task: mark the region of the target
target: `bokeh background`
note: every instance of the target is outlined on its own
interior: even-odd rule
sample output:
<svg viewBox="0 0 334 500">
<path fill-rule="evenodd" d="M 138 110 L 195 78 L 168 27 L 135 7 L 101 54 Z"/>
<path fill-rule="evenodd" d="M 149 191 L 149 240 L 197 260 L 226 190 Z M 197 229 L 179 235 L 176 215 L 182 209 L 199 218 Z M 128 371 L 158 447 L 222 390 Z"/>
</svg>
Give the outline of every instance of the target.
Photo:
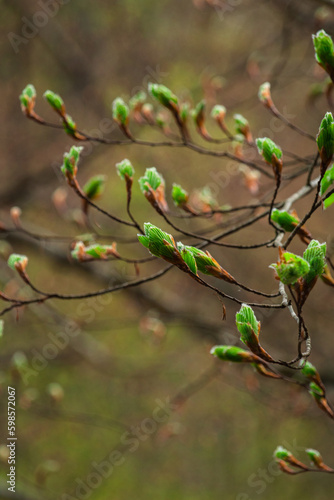
<svg viewBox="0 0 334 500">
<path fill-rule="evenodd" d="M 215 296 L 175 270 L 157 282 L 97 300 L 77 302 L 52 302 L 7 315 L 1 346 L 1 498 L 50 499 L 63 498 L 94 499 L 225 499 L 235 500 L 297 498 L 327 500 L 334 488 L 331 476 L 313 474 L 290 477 L 280 474 L 272 463 L 272 451 L 281 443 L 303 458 L 304 447 L 319 448 L 328 463 L 334 464 L 332 425 L 305 393 L 280 382 L 261 380 L 249 367 L 225 366 L 219 376 L 202 387 L 196 382 L 212 363 L 209 350 L 216 343 L 237 343 L 238 337 L 234 324 L 235 304 L 226 303 L 227 319 L 222 322 L 222 306 Z M 276 106 L 295 123 L 314 135 L 329 105 L 324 94 L 327 79 L 314 61 L 311 34 L 322 27 L 334 34 L 334 11 L 330 1 L 292 0 L 206 2 L 202 0 L 136 0 L 81 2 L 77 0 L 62 2 L 1 0 L 1 97 L 0 214 L 2 223 L 10 225 L 9 209 L 19 205 L 24 226 L 30 231 L 71 237 L 88 231 L 80 224 L 80 204 L 67 189 L 58 170 L 64 153 L 74 142 L 60 131 L 40 127 L 24 118 L 17 98 L 25 85 L 33 82 L 38 92 L 37 112 L 51 120 L 56 118 L 41 96 L 49 88 L 60 94 L 82 131 L 107 137 L 122 137 L 111 123 L 111 101 L 119 95 L 127 100 L 151 81 L 165 84 L 181 97 L 195 103 L 205 96 L 209 109 L 215 101 L 228 107 L 227 123 L 231 126 L 233 113 L 240 112 L 249 119 L 254 136 L 269 135 L 285 149 L 304 156 L 314 154 L 314 144 L 274 121 L 257 100 L 258 85 L 269 80 Z M 125 214 L 125 190 L 113 166 L 127 156 L 133 163 L 137 179 L 147 167 L 155 166 L 165 176 L 168 194 L 174 181 L 191 191 L 209 184 L 220 205 L 247 203 L 253 199 L 241 175 L 227 161 L 173 148 L 115 147 L 87 143 L 78 178 L 83 183 L 93 174 L 104 173 L 109 180 L 100 204 L 118 214 Z M 94 266 L 76 266 L 69 260 L 69 242 L 44 242 L 18 234 L 5 234 L 1 237 L 0 283 L 6 293 L 30 294 L 7 267 L 5 258 L 13 251 L 29 255 L 29 275 L 43 290 L 79 293 L 136 277 L 133 267 L 120 263 L 101 263 Z M 321 282 L 309 300 L 306 315 L 314 346 L 311 361 L 316 364 L 333 395 L 333 295 Z M 239 280 L 271 292 L 277 285 L 268 266 L 277 259 L 276 250 L 236 251 L 215 248 L 214 255 Z M 296 326 L 286 311 L 261 316 L 263 344 L 276 356 L 291 360 L 296 350 Z M 6 492 L 6 385 L 14 384 L 17 390 L 17 495 Z M 119 239 L 119 251 L 128 256 L 145 256 L 145 250 L 121 240 L 136 235 L 94 214 L 94 222 L 111 238 Z M 330 211 L 316 215 L 308 225 L 315 237 L 332 247 L 333 226 Z M 185 388 L 185 403 L 151 431 L 152 420 L 161 401 L 171 400 Z M 133 206 L 138 219 L 163 225 L 136 187 Z M 269 233 L 265 220 L 229 240 L 235 242 L 265 241 Z M 93 476 L 97 466 L 116 449 L 122 454 L 109 477 Z M 52 12 L 37 30 L 25 28 L 34 20 L 47 4 Z M 146 127 L 134 127 L 136 137 L 154 139 L 162 136 Z M 124 433 L 136 434 L 138 427 L 150 429 L 138 440 L 124 445 Z M 160 268 L 159 262 L 142 267 L 142 276 Z M 303 215 L 310 201 L 299 201 L 296 208 Z M 298 182 L 285 185 L 282 196 L 296 189 Z M 268 189 L 268 181 L 260 178 L 260 193 Z M 218 133 L 212 123 L 207 125 L 213 134 Z M 233 290 L 226 284 L 220 287 L 228 293 Z M 293 251 L 303 251 L 296 240 Z M 252 298 L 238 290 L 238 297 Z"/>
</svg>

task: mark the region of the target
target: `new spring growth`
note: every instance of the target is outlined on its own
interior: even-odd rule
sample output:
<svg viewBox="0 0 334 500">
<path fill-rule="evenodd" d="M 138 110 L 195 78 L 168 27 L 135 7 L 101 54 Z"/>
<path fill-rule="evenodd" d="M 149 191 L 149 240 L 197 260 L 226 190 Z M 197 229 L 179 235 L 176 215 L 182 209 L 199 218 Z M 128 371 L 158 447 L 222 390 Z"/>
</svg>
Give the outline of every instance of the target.
<svg viewBox="0 0 334 500">
<path fill-rule="evenodd" d="M 205 100 L 201 100 L 192 111 L 192 116 L 196 125 L 197 129 L 197 130 L 202 137 L 207 140 L 211 140 L 211 137 L 208 132 L 205 126 L 205 110 L 206 104 Z"/>
<path fill-rule="evenodd" d="M 334 151 L 334 122 L 332 113 L 327 112 L 321 122 L 318 134 L 316 138 L 318 149 L 322 163 L 321 166 L 321 175 L 323 176 L 332 159 Z"/>
<path fill-rule="evenodd" d="M 131 134 L 128 128 L 129 118 L 129 108 L 121 97 L 117 97 L 112 104 L 112 114 L 113 118 L 123 132 L 127 137 L 132 138 Z"/>
<path fill-rule="evenodd" d="M 61 166 L 61 170 L 67 180 L 68 184 L 72 186 L 73 180 L 76 176 L 77 172 L 77 166 L 80 158 L 80 154 L 83 149 L 83 147 L 72 146 L 69 152 L 64 154 L 63 166 Z"/>
<path fill-rule="evenodd" d="M 310 268 L 309 273 L 305 276 L 305 280 L 307 284 L 311 283 L 319 276 L 323 274 L 326 263 L 326 243 L 321 244 L 316 240 L 312 240 L 303 254 L 303 258 L 309 263 Z"/>
<path fill-rule="evenodd" d="M 181 256 L 176 246 L 174 238 L 170 234 L 166 233 L 159 228 L 150 223 L 144 223 L 144 229 L 145 235 L 138 235 L 138 239 L 140 243 L 148 249 L 152 255 L 159 257 L 181 268 L 181 263 L 183 263 L 183 271 L 188 269 Z"/>
<path fill-rule="evenodd" d="M 147 97 L 146 93 L 141 90 L 135 94 L 129 101 L 129 107 L 133 114 L 133 116 L 134 120 L 138 123 L 143 123 L 143 119 L 141 114 L 142 108 L 144 104 Z"/>
<path fill-rule="evenodd" d="M 318 64 L 328 73 L 333 81 L 334 69 L 334 45 L 332 39 L 324 30 L 321 30 L 316 33 L 316 35 L 312 35 L 315 52 L 315 57 Z"/>
<path fill-rule="evenodd" d="M 279 247 L 280 260 L 276 263 L 271 264 L 269 267 L 275 270 L 276 274 L 275 278 L 279 280 L 286 285 L 291 285 L 295 284 L 298 280 L 300 278 L 307 275 L 310 270 L 310 266 L 308 262 L 303 258 L 294 254 L 289 252 L 285 252 Z"/>
<path fill-rule="evenodd" d="M 210 354 L 211 354 L 219 359 L 224 361 L 239 362 L 248 362 L 252 363 L 256 358 L 253 354 L 241 348 L 234 346 L 223 345 L 221 346 L 215 346 L 210 350 Z"/>
<path fill-rule="evenodd" d="M 271 220 L 287 232 L 292 232 L 298 225 L 300 221 L 296 212 L 294 211 L 290 213 L 286 211 L 281 211 L 277 209 L 273 209 L 271 215 Z M 304 227 L 300 227 L 297 232 L 297 233 L 300 238 L 304 243 L 308 244 L 312 238 L 308 230 Z"/>
<path fill-rule="evenodd" d="M 334 472 L 333 471 L 333 469 L 329 467 L 325 464 L 321 455 L 319 451 L 314 449 L 309 448 L 305 450 L 305 451 L 313 464 L 319 469 L 326 471 Z"/>
<path fill-rule="evenodd" d="M 274 452 L 274 457 L 278 462 L 280 465 L 282 461 L 283 462 L 290 464 L 296 467 L 304 470 L 308 470 L 308 467 L 304 464 L 295 458 L 293 454 L 285 448 L 281 446 L 278 446 Z M 287 470 L 284 471 L 288 472 Z"/>
<path fill-rule="evenodd" d="M 251 307 L 245 304 L 243 304 L 240 310 L 236 315 L 236 325 L 241 335 L 240 338 L 243 343 L 255 354 L 261 358 L 267 361 L 272 361 L 271 357 L 261 346 L 259 342 L 259 335 L 261 326 L 260 322 L 256 319 L 255 315 Z"/>
<path fill-rule="evenodd" d="M 186 190 L 185 190 L 179 185 L 174 183 L 172 189 L 172 198 L 175 205 L 176 206 L 182 208 L 186 206 L 189 199 L 189 196 Z"/>
<path fill-rule="evenodd" d="M 216 104 L 212 109 L 211 112 L 211 117 L 215 120 L 222 131 L 229 137 L 231 137 L 231 135 L 229 132 L 225 123 L 226 110 L 225 106 Z"/>
<path fill-rule="evenodd" d="M 22 112 L 28 117 L 32 116 L 34 109 L 36 98 L 36 92 L 35 88 L 32 84 L 28 84 L 23 90 L 20 96 L 19 97 L 21 105 Z"/>
<path fill-rule="evenodd" d="M 180 118 L 183 124 L 185 124 L 187 121 L 189 116 L 190 108 L 189 103 L 185 102 L 187 103 L 182 103 L 180 106 L 180 110 L 179 115 L 180 113 Z"/>
<path fill-rule="evenodd" d="M 274 106 L 271 95 L 271 86 L 269 82 L 266 82 L 259 86 L 258 97 L 260 101 L 266 108 L 270 109 L 274 108 Z"/>
<path fill-rule="evenodd" d="M 256 143 L 258 150 L 259 154 L 261 154 L 264 159 L 268 164 L 272 165 L 276 179 L 279 177 L 282 170 L 283 162 L 281 149 L 270 139 L 265 137 L 266 138 L 260 138 L 256 139 Z"/>
<path fill-rule="evenodd" d="M 233 117 L 235 122 L 235 129 L 237 133 L 243 135 L 248 143 L 252 143 L 253 139 L 250 130 L 249 122 L 248 121 L 243 115 L 239 114 L 235 114 Z"/>
<path fill-rule="evenodd" d="M 65 107 L 64 102 L 61 97 L 57 94 L 50 90 L 46 90 L 43 95 L 43 96 L 53 109 L 63 118 L 65 117 L 66 111 Z"/>
<path fill-rule="evenodd" d="M 148 90 L 151 96 L 159 102 L 163 106 L 172 111 L 177 112 L 179 111 L 178 100 L 177 96 L 168 88 L 162 84 L 150 83 L 148 85 Z"/>
<path fill-rule="evenodd" d="M 116 169 L 118 174 L 122 180 L 126 180 L 127 178 L 132 179 L 134 175 L 135 171 L 134 167 L 128 159 L 125 159 L 120 162 L 116 164 Z"/>
<path fill-rule="evenodd" d="M 105 183 L 106 177 L 103 175 L 96 175 L 89 179 L 83 188 L 83 191 L 85 195 L 89 200 L 93 200 L 99 198 L 103 192 L 105 187 Z"/>
<path fill-rule="evenodd" d="M 323 178 L 321 179 L 320 196 L 322 196 L 325 194 L 329 187 L 333 185 L 334 181 L 334 165 L 332 165 L 324 174 Z M 324 209 L 328 208 L 330 206 L 334 203 L 334 193 L 325 199 L 323 203 Z"/>
<path fill-rule="evenodd" d="M 111 256 L 115 258 L 120 258 L 120 256 L 116 249 L 116 245 L 115 241 L 112 245 L 106 245 L 94 244 L 87 246 L 81 241 L 77 241 L 75 245 L 71 252 L 72 258 L 80 262 L 85 262 L 95 260 L 107 260 Z"/>
<path fill-rule="evenodd" d="M 7 263 L 10 268 L 19 272 L 20 276 L 25 274 L 25 270 L 27 266 L 28 262 L 28 257 L 24 255 L 14 253 L 9 256 Z"/>
<path fill-rule="evenodd" d="M 315 382 L 324 392 L 325 388 L 322 381 L 320 376 L 316 368 L 311 362 L 308 361 L 307 360 L 301 370 L 301 372 L 305 377 L 311 381 Z"/>
<path fill-rule="evenodd" d="M 168 206 L 165 197 L 165 183 L 162 175 L 158 173 L 155 167 L 147 168 L 144 175 L 139 180 L 140 189 L 151 204 L 159 213 L 163 212 L 168 210 Z"/>
<path fill-rule="evenodd" d="M 215 277 L 234 284 L 236 281 L 227 271 L 223 269 L 220 265 L 212 256 L 208 251 L 204 251 L 192 246 L 183 246 L 182 243 L 178 243 L 178 249 L 184 248 L 188 251 L 191 252 L 195 259 L 197 268 L 201 273 Z"/>
<path fill-rule="evenodd" d="M 334 415 L 333 411 L 328 402 L 326 398 L 325 392 L 323 388 L 315 382 L 311 381 L 309 385 L 309 392 L 310 394 L 316 402 L 320 409 L 321 409 L 326 413 L 332 418 L 334 419 Z"/>
</svg>

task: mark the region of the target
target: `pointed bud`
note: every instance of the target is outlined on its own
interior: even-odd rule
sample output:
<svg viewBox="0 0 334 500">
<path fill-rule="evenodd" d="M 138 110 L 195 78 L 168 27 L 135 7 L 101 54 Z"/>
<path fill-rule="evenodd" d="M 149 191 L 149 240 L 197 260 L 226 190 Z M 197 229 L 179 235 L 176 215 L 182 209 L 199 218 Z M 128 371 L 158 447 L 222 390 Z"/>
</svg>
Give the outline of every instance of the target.
<svg viewBox="0 0 334 500">
<path fill-rule="evenodd" d="M 318 149 L 322 162 L 322 175 L 324 175 L 325 171 L 332 159 L 334 152 L 334 122 L 332 113 L 327 112 L 320 125 L 318 134 L 316 138 Z"/>
<path fill-rule="evenodd" d="M 235 114 L 233 118 L 234 118 L 235 122 L 235 128 L 237 133 L 243 135 L 248 143 L 251 143 L 253 139 L 250 130 L 249 122 L 248 121 L 245 117 L 240 114 Z"/>
<path fill-rule="evenodd" d="M 28 84 L 23 90 L 19 98 L 20 99 L 22 112 L 29 116 L 31 115 L 34 109 L 36 98 L 36 92 L 35 88 L 32 84 Z"/>
<path fill-rule="evenodd" d="M 183 207 L 188 202 L 189 196 L 186 190 L 185 190 L 179 185 L 174 183 L 173 185 L 172 192 L 172 198 L 176 207 Z"/>
<path fill-rule="evenodd" d="M 132 179 L 134 175 L 135 171 L 134 168 L 131 163 L 128 159 L 125 159 L 120 162 L 116 164 L 116 168 L 118 174 L 122 180 L 125 180 L 126 176 L 127 176 Z"/>
<path fill-rule="evenodd" d="M 303 254 L 303 258 L 309 263 L 310 269 L 308 273 L 305 277 L 305 281 L 308 283 L 312 282 L 314 279 L 323 274 L 326 263 L 326 243 L 321 244 L 316 240 L 312 240 Z"/>
<path fill-rule="evenodd" d="M 273 209 L 273 210 L 271 214 L 271 220 L 277 224 L 283 229 L 288 232 L 292 232 L 294 229 L 299 223 L 299 219 L 290 214 L 286 211 L 281 211 L 277 209 Z"/>
<path fill-rule="evenodd" d="M 61 167 L 62 172 L 69 182 L 76 176 L 77 172 L 77 166 L 80 158 L 80 154 L 84 147 L 80 147 L 72 146 L 69 152 L 68 153 L 64 153 L 64 157 L 63 164 Z"/>
<path fill-rule="evenodd" d="M 310 459 L 315 466 L 319 469 L 329 471 L 334 471 L 324 463 L 321 455 L 319 451 L 311 448 L 305 450 Z"/>
<path fill-rule="evenodd" d="M 267 138 L 257 138 L 256 142 L 259 154 L 263 156 L 264 160 L 273 167 L 275 175 L 280 174 L 283 165 L 282 154 L 281 150 L 271 139 Z"/>
<path fill-rule="evenodd" d="M 98 198 L 102 194 L 104 190 L 106 177 L 103 175 L 96 175 L 88 180 L 86 184 L 84 185 L 83 190 L 84 193 L 88 199 L 93 200 Z"/>
<path fill-rule="evenodd" d="M 157 210 L 168 211 L 168 206 L 165 197 L 165 183 L 162 175 L 158 173 L 155 167 L 146 169 L 144 176 L 138 179 L 140 187 L 145 196 L 155 209 Z"/>
<path fill-rule="evenodd" d="M 235 283 L 235 279 L 224 269 L 220 265 L 212 256 L 208 251 L 204 251 L 192 246 L 187 246 L 186 248 L 193 253 L 199 271 L 204 274 L 216 277 L 216 278 L 221 279 L 230 283 Z"/>
<path fill-rule="evenodd" d="M 255 358 L 254 354 L 251 353 L 243 349 L 236 346 L 229 346 L 223 345 L 225 346 L 214 346 L 210 351 L 211 354 L 224 361 L 239 362 L 253 362 Z"/>
<path fill-rule="evenodd" d="M 148 88 L 150 95 L 156 99 L 159 103 L 168 109 L 174 111 L 178 111 L 178 100 L 175 94 L 173 94 L 171 90 L 165 86 L 161 84 L 149 83 Z"/>
<path fill-rule="evenodd" d="M 50 90 L 47 90 L 43 95 L 43 96 L 54 110 L 62 117 L 64 117 L 66 112 L 64 103 L 61 97 L 57 94 Z"/>
<path fill-rule="evenodd" d="M 332 39 L 324 30 L 319 30 L 316 35 L 312 35 L 315 52 L 315 57 L 318 64 L 332 77 L 334 72 L 334 45 Z"/>
<path fill-rule="evenodd" d="M 258 322 L 253 311 L 251 307 L 244 304 L 236 315 L 236 325 L 241 335 L 241 339 L 246 345 L 253 340 L 254 335 L 258 337 L 260 330 L 260 322 Z"/>
<path fill-rule="evenodd" d="M 260 101 L 265 107 L 269 108 L 269 109 L 273 107 L 273 102 L 271 96 L 271 92 L 270 90 L 271 86 L 269 82 L 266 82 L 259 86 L 258 96 Z"/>
<path fill-rule="evenodd" d="M 325 173 L 321 181 L 320 195 L 323 196 L 328 189 L 334 182 L 334 165 L 332 165 Z"/>
<path fill-rule="evenodd" d="M 129 109 L 122 98 L 118 97 L 113 101 L 112 106 L 113 119 L 120 125 L 126 126 L 128 125 L 129 117 Z"/>
</svg>

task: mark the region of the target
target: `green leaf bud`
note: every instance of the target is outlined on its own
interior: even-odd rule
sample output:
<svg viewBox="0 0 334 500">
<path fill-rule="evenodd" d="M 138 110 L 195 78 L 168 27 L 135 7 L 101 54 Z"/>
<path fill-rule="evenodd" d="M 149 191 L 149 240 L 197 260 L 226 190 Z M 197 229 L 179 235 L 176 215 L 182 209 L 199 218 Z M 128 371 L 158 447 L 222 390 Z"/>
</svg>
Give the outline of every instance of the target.
<svg viewBox="0 0 334 500">
<path fill-rule="evenodd" d="M 185 190 L 179 185 L 174 183 L 173 185 L 172 192 L 172 198 L 176 207 L 181 207 L 184 205 L 188 202 L 189 196 L 186 190 Z"/>
<path fill-rule="evenodd" d="M 269 82 L 262 83 L 259 88 L 258 97 L 261 103 L 262 103 L 267 107 L 271 107 L 273 103 L 272 101 L 270 89 L 271 89 L 271 86 Z"/>
<path fill-rule="evenodd" d="M 274 458 L 281 460 L 285 460 L 290 458 L 291 456 L 292 458 L 292 453 L 283 447 L 282 446 L 278 446 L 274 452 Z"/>
<path fill-rule="evenodd" d="M 193 252 L 189 250 L 189 248 L 185 246 L 180 242 L 176 245 L 179 251 L 182 258 L 189 268 L 193 274 L 197 275 L 197 265 Z"/>
<path fill-rule="evenodd" d="M 62 115 L 64 114 L 64 103 L 61 97 L 57 94 L 50 90 L 46 90 L 43 96 L 55 111 L 56 111 Z"/>
<path fill-rule="evenodd" d="M 323 67 L 327 73 L 331 75 L 331 73 L 334 67 L 334 45 L 332 39 L 324 30 L 321 30 L 316 33 L 316 35 L 312 35 L 315 52 L 315 58 L 319 65 Z"/>
<path fill-rule="evenodd" d="M 331 206 L 334 202 L 334 193 L 329 196 L 329 197 L 324 200 L 324 209 L 326 209 Z"/>
<path fill-rule="evenodd" d="M 84 184 L 83 190 L 87 198 L 91 200 L 98 198 L 103 192 L 104 190 L 106 177 L 103 175 L 96 175 L 89 179 L 85 185 Z"/>
<path fill-rule="evenodd" d="M 10 268 L 14 270 L 22 271 L 22 273 L 25 269 L 28 263 L 28 257 L 24 255 L 14 253 L 9 256 L 7 263 Z"/>
<path fill-rule="evenodd" d="M 63 164 L 61 167 L 62 172 L 66 177 L 71 178 L 76 175 L 77 171 L 77 166 L 80 158 L 80 154 L 83 149 L 83 147 L 72 146 L 69 152 L 68 153 L 64 153 L 64 157 Z"/>
<path fill-rule="evenodd" d="M 318 134 L 316 138 L 317 143 L 320 156 L 322 161 L 325 166 L 328 166 L 333 156 L 334 150 L 334 122 L 332 113 L 328 112 L 325 115 L 325 116 L 321 122 Z"/>
<path fill-rule="evenodd" d="M 206 102 L 205 100 L 201 100 L 195 107 L 192 111 L 192 116 L 196 125 L 200 127 L 203 123 L 204 119 L 205 108 L 206 106 Z"/>
<path fill-rule="evenodd" d="M 283 229 L 288 232 L 292 232 L 297 225 L 298 225 L 299 221 L 297 218 L 290 214 L 286 211 L 281 211 L 277 209 L 273 209 L 272 213 L 271 214 L 271 220 L 276 223 Z"/>
<path fill-rule="evenodd" d="M 169 109 L 173 109 L 173 110 L 177 109 L 178 103 L 178 99 L 175 94 L 173 94 L 171 90 L 165 86 L 161 84 L 149 83 L 148 88 L 150 95 L 156 99 L 160 104 Z"/>
<path fill-rule="evenodd" d="M 32 84 L 28 84 L 23 90 L 20 96 L 19 97 L 21 104 L 22 110 L 29 113 L 31 112 L 34 106 L 36 97 L 36 92 L 35 88 Z"/>
<path fill-rule="evenodd" d="M 189 116 L 190 108 L 189 103 L 185 102 L 187 103 L 182 103 L 182 105 L 180 107 L 180 118 L 183 123 L 185 123 L 187 120 Z"/>
<path fill-rule="evenodd" d="M 283 284 L 288 285 L 293 285 L 300 278 L 307 275 L 310 269 L 309 263 L 305 259 L 289 252 L 285 252 L 281 254 L 280 261 L 269 266 L 275 270 L 279 279 Z"/>
<path fill-rule="evenodd" d="M 256 141 L 257 147 L 259 152 L 263 157 L 266 162 L 272 165 L 274 165 L 275 161 L 274 155 L 279 160 L 281 160 L 282 156 L 282 152 L 281 150 L 271 139 L 267 138 L 257 138 Z"/>
<path fill-rule="evenodd" d="M 303 254 L 303 258 L 309 263 L 310 269 L 308 273 L 305 277 L 307 283 L 311 282 L 314 278 L 323 274 L 326 263 L 326 243 L 321 244 L 316 240 L 312 240 Z"/>
<path fill-rule="evenodd" d="M 145 235 L 138 235 L 138 238 L 141 244 L 147 248 L 148 248 L 151 254 L 169 261 L 173 261 L 177 250 L 173 237 L 170 234 L 166 233 L 157 227 L 150 223 L 144 223 L 144 229 Z"/>
<path fill-rule="evenodd" d="M 215 346 L 211 349 L 210 353 L 215 356 L 221 360 L 225 361 L 238 362 L 251 362 L 254 357 L 252 354 L 245 350 L 236 346 L 228 346 L 225 345 L 221 346 Z"/>
<path fill-rule="evenodd" d="M 324 396 L 324 392 L 322 388 L 319 385 L 312 381 L 309 385 L 309 392 L 313 398 L 317 401 L 319 401 Z"/>
<path fill-rule="evenodd" d="M 133 178 L 135 172 L 134 168 L 131 163 L 128 159 L 125 159 L 120 162 L 116 164 L 116 168 L 119 176 L 120 176 L 122 180 L 125 180 L 125 176 L 128 176 L 129 178 Z"/>
<path fill-rule="evenodd" d="M 258 322 L 253 311 L 251 307 L 244 304 L 236 315 L 236 325 L 241 335 L 241 340 L 245 343 L 252 341 L 254 334 L 258 337 L 260 329 L 260 322 Z"/>
<path fill-rule="evenodd" d="M 313 365 L 308 361 L 307 360 L 305 364 L 301 370 L 302 374 L 309 378 L 317 377 L 318 373 L 314 365 Z"/>
<path fill-rule="evenodd" d="M 122 98 L 118 97 L 113 101 L 112 106 L 112 111 L 113 119 L 120 125 L 127 126 L 129 117 L 129 109 Z"/>
<path fill-rule="evenodd" d="M 149 191 L 149 187 L 150 188 L 155 191 L 160 185 L 164 185 L 164 180 L 161 174 L 158 173 L 155 167 L 150 168 L 146 169 L 144 176 L 140 177 L 138 181 L 142 192 L 145 193 L 145 191 Z"/>
<path fill-rule="evenodd" d="M 221 105 L 218 105 L 218 104 L 214 106 L 211 111 L 211 117 L 216 120 L 219 121 L 223 121 L 226 115 L 226 107 Z"/>
<path fill-rule="evenodd" d="M 76 136 L 76 132 L 77 126 L 75 122 L 70 115 L 66 114 L 64 117 L 63 123 L 63 127 L 66 133 L 71 136 Z"/>
</svg>

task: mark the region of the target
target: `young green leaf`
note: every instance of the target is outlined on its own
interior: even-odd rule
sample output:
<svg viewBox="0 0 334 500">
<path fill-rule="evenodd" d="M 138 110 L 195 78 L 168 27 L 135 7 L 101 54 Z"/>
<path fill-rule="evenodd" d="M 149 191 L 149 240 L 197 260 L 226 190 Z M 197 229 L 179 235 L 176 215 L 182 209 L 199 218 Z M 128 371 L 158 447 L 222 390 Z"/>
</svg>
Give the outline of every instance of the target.
<svg viewBox="0 0 334 500">
<path fill-rule="evenodd" d="M 316 33 L 316 35 L 312 35 L 315 52 L 315 57 L 319 65 L 331 76 L 334 66 L 334 45 L 332 39 L 324 30 L 321 30 Z"/>
<path fill-rule="evenodd" d="M 178 103 L 178 99 L 174 93 L 171 90 L 165 86 L 161 84 L 149 83 L 148 88 L 150 95 L 156 99 L 160 104 L 169 109 L 177 109 Z"/>
<path fill-rule="evenodd" d="M 244 304 L 236 315 L 236 325 L 241 335 L 241 340 L 245 343 L 251 341 L 254 333 L 258 338 L 260 327 L 260 322 L 258 322 L 253 311 L 251 307 Z"/>
<path fill-rule="evenodd" d="M 280 262 L 271 264 L 269 267 L 275 269 L 277 276 L 282 283 L 286 285 L 292 285 L 297 282 L 298 279 L 307 275 L 310 270 L 310 265 L 305 259 L 294 254 L 289 252 L 284 252 L 281 256 Z"/>
<path fill-rule="evenodd" d="M 127 126 L 129 118 L 129 109 L 122 98 L 118 97 L 113 101 L 112 105 L 112 109 L 113 119 L 120 125 Z"/>
<path fill-rule="evenodd" d="M 103 175 L 96 175 L 88 180 L 86 184 L 84 185 L 83 190 L 87 198 L 91 200 L 98 198 L 103 192 L 104 190 L 106 177 Z"/>
<path fill-rule="evenodd" d="M 327 112 L 321 122 L 320 126 L 319 131 L 316 138 L 319 153 L 324 166 L 327 167 L 332 159 L 334 152 L 334 121 L 332 113 Z"/>
<path fill-rule="evenodd" d="M 10 268 L 14 270 L 19 270 L 24 271 L 28 263 L 28 259 L 26 255 L 16 254 L 14 253 L 9 256 L 7 263 Z"/>
<path fill-rule="evenodd" d="M 234 346 L 222 345 L 224 346 L 214 346 L 210 351 L 211 354 L 224 361 L 239 362 L 250 362 L 254 361 L 254 355 L 251 353 L 241 348 Z"/>
<path fill-rule="evenodd" d="M 145 191 L 149 191 L 149 188 L 153 189 L 151 190 L 156 190 L 160 185 L 164 185 L 164 180 L 161 174 L 158 173 L 155 167 L 150 168 L 146 169 L 144 176 L 140 177 L 138 181 L 142 192 L 145 193 Z"/>
<path fill-rule="evenodd" d="M 125 176 L 128 176 L 129 178 L 133 178 L 135 172 L 134 168 L 131 163 L 128 159 L 125 159 L 120 162 L 116 164 L 116 168 L 119 176 L 120 176 L 122 180 L 125 180 Z"/>
<path fill-rule="evenodd" d="M 83 147 L 72 146 L 69 152 L 68 153 L 64 153 L 64 157 L 63 164 L 61 167 L 62 172 L 66 177 L 71 178 L 75 176 L 77 172 L 77 167 L 80 157 L 81 152 L 83 149 Z"/>
<path fill-rule="evenodd" d="M 271 220 L 277 224 L 283 229 L 288 232 L 292 232 L 294 228 L 298 225 L 299 221 L 297 218 L 290 214 L 286 211 L 281 211 L 277 209 L 273 209 L 272 213 L 271 214 Z"/>
<path fill-rule="evenodd" d="M 259 152 L 263 157 L 266 162 L 272 165 L 273 165 L 275 160 L 274 156 L 279 160 L 283 159 L 282 158 L 282 152 L 281 150 L 271 139 L 267 138 L 257 138 L 256 141 L 257 147 Z"/>
<path fill-rule="evenodd" d="M 176 207 L 181 207 L 184 205 L 188 202 L 189 196 L 186 190 L 185 190 L 179 185 L 174 183 L 172 189 L 172 198 Z"/>
<path fill-rule="evenodd" d="M 61 97 L 57 94 L 50 90 L 46 90 L 43 96 L 55 111 L 56 111 L 62 115 L 64 114 L 64 103 Z"/>
<path fill-rule="evenodd" d="M 306 282 L 309 283 L 316 277 L 320 276 L 323 274 L 326 263 L 326 243 L 321 244 L 316 240 L 312 240 L 303 254 L 303 258 L 309 263 L 310 269 L 305 278 Z"/>
</svg>

